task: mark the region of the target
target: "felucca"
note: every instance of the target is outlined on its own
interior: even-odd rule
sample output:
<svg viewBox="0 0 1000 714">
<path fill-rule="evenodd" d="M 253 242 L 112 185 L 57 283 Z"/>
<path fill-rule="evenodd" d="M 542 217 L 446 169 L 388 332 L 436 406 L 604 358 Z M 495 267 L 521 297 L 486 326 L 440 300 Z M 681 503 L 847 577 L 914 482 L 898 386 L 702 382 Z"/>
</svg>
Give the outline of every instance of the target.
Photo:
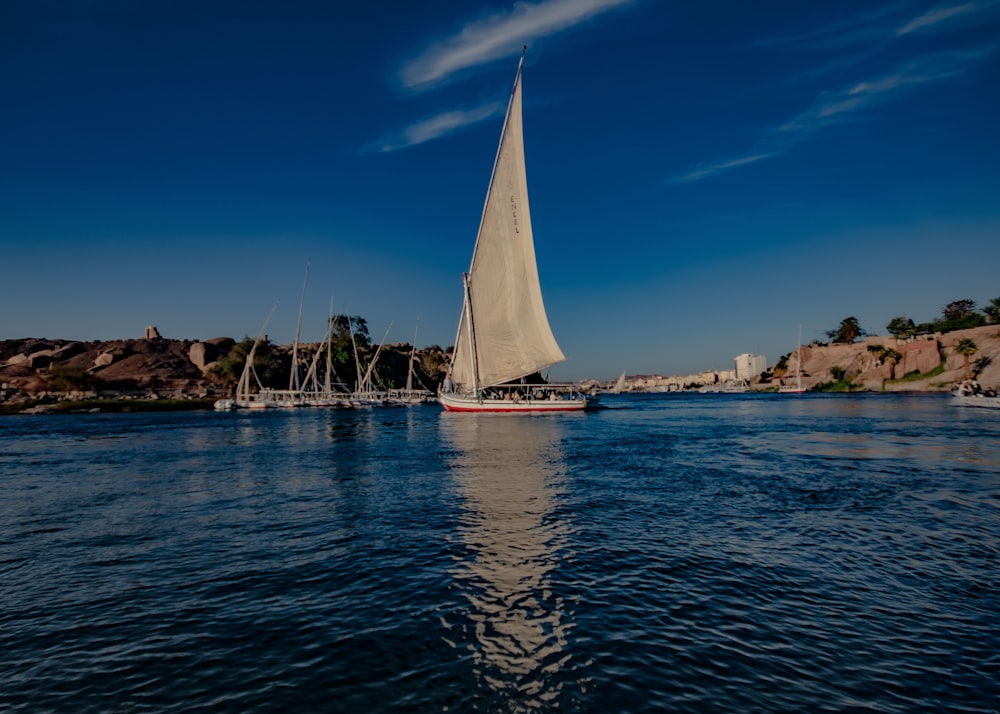
<svg viewBox="0 0 1000 714">
<path fill-rule="evenodd" d="M 446 410 L 458 412 L 510 412 L 577 411 L 587 408 L 587 399 L 570 384 L 527 384 L 524 379 L 566 359 L 551 332 L 543 302 L 536 262 L 528 199 L 522 126 L 522 52 L 509 101 L 469 271 L 463 275 L 464 299 L 451 363 L 438 398 Z"/>
</svg>

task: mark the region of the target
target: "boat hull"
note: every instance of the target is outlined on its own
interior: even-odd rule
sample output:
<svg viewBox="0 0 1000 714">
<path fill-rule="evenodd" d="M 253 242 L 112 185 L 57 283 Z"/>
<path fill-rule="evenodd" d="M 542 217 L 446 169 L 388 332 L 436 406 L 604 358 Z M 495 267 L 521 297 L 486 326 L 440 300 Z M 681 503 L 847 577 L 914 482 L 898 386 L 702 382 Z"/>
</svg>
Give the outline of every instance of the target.
<svg viewBox="0 0 1000 714">
<path fill-rule="evenodd" d="M 460 412 L 528 413 L 549 412 L 583 411 L 587 406 L 587 398 L 580 396 L 569 399 L 545 400 L 527 398 L 518 400 L 478 398 L 474 396 L 451 393 L 439 393 L 438 400 L 447 411 Z"/>
<path fill-rule="evenodd" d="M 995 396 L 975 395 L 963 395 L 953 394 L 951 398 L 953 403 L 958 405 L 982 408 L 989 408 L 1000 409 L 1000 397 Z"/>
</svg>

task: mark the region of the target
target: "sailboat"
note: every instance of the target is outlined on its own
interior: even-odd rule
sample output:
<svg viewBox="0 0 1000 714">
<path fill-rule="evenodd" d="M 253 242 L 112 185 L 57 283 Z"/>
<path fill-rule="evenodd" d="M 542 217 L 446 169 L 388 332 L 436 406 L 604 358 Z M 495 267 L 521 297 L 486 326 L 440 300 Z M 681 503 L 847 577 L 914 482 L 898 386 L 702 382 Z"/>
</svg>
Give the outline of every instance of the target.
<svg viewBox="0 0 1000 714">
<path fill-rule="evenodd" d="M 389 389 L 388 394 L 390 402 L 403 405 L 430 404 L 434 403 L 436 397 L 432 391 L 425 389 L 418 389 L 414 387 L 416 352 L 417 329 L 415 328 L 414 338 L 408 358 L 408 370 L 405 389 Z"/>
<path fill-rule="evenodd" d="M 217 400 L 214 404 L 214 409 L 222 411 L 228 411 L 241 408 L 260 409 L 273 407 L 277 404 L 267 396 L 268 390 L 263 387 L 254 367 L 254 362 L 257 349 L 265 337 L 267 326 L 278 305 L 274 305 L 267 317 L 261 329 L 258 333 L 246 358 L 245 364 L 232 398 L 225 398 Z M 258 392 L 251 392 L 251 378 L 256 381 Z"/>
<path fill-rule="evenodd" d="M 566 359 L 551 332 L 543 302 L 536 262 L 528 200 L 522 126 L 522 52 L 509 101 L 469 271 L 463 275 L 464 297 L 452 359 L 438 397 L 445 410 L 460 412 L 510 412 L 575 411 L 587 408 L 587 400 L 573 385 L 527 384 L 524 379 Z"/>
<path fill-rule="evenodd" d="M 799 335 L 799 342 L 796 354 L 796 387 L 788 386 L 780 387 L 777 392 L 785 394 L 799 394 L 808 391 L 802 386 L 801 379 L 802 347 L 802 330 L 800 324 Z"/>
</svg>

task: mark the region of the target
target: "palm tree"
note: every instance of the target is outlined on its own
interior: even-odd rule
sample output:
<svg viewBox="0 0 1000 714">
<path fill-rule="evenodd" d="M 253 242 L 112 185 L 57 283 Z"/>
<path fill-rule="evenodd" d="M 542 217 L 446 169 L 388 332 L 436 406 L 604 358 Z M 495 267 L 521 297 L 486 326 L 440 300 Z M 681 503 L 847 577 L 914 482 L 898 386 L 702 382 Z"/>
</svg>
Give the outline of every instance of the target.
<svg viewBox="0 0 1000 714">
<path fill-rule="evenodd" d="M 956 352 L 963 356 L 967 380 L 971 380 L 970 356 L 977 352 L 978 348 L 974 341 L 968 338 L 964 338 L 958 342 L 955 348 Z"/>
<path fill-rule="evenodd" d="M 996 298 L 993 298 L 988 306 L 984 308 L 983 312 L 988 316 L 990 323 L 995 324 L 1000 323 L 1000 297 Z"/>
<path fill-rule="evenodd" d="M 896 350 L 888 347 L 883 353 L 882 356 L 883 362 L 890 364 L 890 379 L 895 381 L 895 367 L 903 355 Z"/>
<path fill-rule="evenodd" d="M 901 338 L 912 338 L 916 331 L 916 326 L 912 319 L 901 316 L 895 318 L 888 323 L 887 330 L 896 338 L 897 342 Z"/>
</svg>

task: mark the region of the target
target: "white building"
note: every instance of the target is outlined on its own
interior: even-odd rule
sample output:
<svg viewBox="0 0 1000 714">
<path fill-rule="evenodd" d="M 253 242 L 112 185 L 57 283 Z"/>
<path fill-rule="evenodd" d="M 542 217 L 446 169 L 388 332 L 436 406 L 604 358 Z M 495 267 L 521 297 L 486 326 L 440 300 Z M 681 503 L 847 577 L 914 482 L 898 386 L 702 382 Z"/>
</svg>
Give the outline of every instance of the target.
<svg viewBox="0 0 1000 714">
<path fill-rule="evenodd" d="M 735 370 L 737 379 L 750 380 L 765 371 L 767 366 L 766 357 L 762 355 L 753 355 L 749 353 L 745 353 L 735 357 Z"/>
</svg>

